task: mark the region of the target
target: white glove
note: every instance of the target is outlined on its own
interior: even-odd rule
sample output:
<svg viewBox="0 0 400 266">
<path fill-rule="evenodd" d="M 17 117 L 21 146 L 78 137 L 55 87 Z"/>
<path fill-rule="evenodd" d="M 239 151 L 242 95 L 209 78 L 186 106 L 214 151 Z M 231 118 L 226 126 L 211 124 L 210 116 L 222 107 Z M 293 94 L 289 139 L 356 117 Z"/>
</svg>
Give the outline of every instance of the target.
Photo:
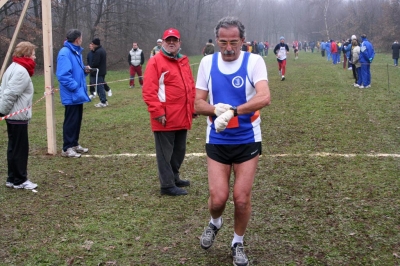
<svg viewBox="0 0 400 266">
<path fill-rule="evenodd" d="M 228 110 L 216 118 L 214 122 L 214 125 L 216 129 L 217 134 L 218 133 L 224 130 L 227 126 L 230 119 L 234 117 L 234 111 L 232 110 Z"/>
<path fill-rule="evenodd" d="M 228 104 L 219 103 L 213 106 L 215 107 L 214 112 L 218 118 L 221 114 L 222 114 L 229 110 L 232 106 Z"/>
</svg>

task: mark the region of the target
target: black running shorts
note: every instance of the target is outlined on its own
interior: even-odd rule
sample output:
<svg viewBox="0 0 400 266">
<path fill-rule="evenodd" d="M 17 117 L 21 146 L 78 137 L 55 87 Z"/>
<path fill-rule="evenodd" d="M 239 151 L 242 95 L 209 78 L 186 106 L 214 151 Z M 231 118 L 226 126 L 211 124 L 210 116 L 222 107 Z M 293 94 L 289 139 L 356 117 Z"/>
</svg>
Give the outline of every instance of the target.
<svg viewBox="0 0 400 266">
<path fill-rule="evenodd" d="M 261 155 L 262 149 L 261 142 L 254 142 L 256 143 L 244 144 L 233 145 L 211 144 L 206 144 L 206 152 L 208 157 L 220 163 L 230 165 L 234 163 L 237 164 L 247 161 L 257 156 L 257 155 Z"/>
</svg>

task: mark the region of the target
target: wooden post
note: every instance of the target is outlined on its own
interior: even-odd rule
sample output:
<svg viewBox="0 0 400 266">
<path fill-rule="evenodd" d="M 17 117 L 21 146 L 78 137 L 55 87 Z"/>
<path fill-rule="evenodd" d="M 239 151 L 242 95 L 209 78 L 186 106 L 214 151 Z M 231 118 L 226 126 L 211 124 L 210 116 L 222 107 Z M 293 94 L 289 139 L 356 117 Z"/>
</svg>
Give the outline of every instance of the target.
<svg viewBox="0 0 400 266">
<path fill-rule="evenodd" d="M 46 112 L 47 132 L 48 154 L 54 155 L 57 153 L 56 138 L 55 115 L 54 99 L 53 86 L 53 62 L 52 29 L 51 6 L 51 0 L 42 0 L 42 18 L 43 40 L 44 67 L 45 86 L 46 100 Z"/>
<path fill-rule="evenodd" d="M 0 7 L 1 9 L 8 0 L 0 0 Z"/>
<path fill-rule="evenodd" d="M 30 2 L 30 0 L 26 0 L 25 4 L 22 11 L 18 22 L 16 27 L 7 52 L 5 59 L 4 59 L 2 67 L 0 71 L 0 79 L 1 79 L 4 73 L 7 66 L 8 66 L 8 62 L 10 58 L 13 51 L 18 34 L 21 26 L 28 7 Z M 0 4 L 2 6 L 8 1 L 1 1 Z"/>
</svg>

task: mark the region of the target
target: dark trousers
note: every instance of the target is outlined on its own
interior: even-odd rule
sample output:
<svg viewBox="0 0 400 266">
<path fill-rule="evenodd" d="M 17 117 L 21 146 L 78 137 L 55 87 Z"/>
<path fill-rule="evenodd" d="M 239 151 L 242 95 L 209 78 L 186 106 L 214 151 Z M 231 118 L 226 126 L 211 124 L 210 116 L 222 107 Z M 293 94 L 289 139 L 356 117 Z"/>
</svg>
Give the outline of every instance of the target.
<svg viewBox="0 0 400 266">
<path fill-rule="evenodd" d="M 27 181 L 27 169 L 29 149 L 28 132 L 28 125 L 27 121 L 10 121 L 6 120 L 7 125 L 8 139 L 7 157 L 8 165 L 8 175 L 7 182 L 13 183 L 15 185 L 19 185 Z M 12 124 L 17 123 L 19 124 Z"/>
<path fill-rule="evenodd" d="M 325 50 L 321 50 L 321 53 L 322 57 L 325 57 Z"/>
<path fill-rule="evenodd" d="M 96 82 L 96 76 L 90 76 L 90 83 L 93 84 L 97 84 L 97 88 L 97 93 L 102 103 L 106 103 L 107 99 L 106 98 L 104 82 L 105 82 L 105 76 L 100 76 L 100 74 L 97 78 L 97 83 Z M 96 85 L 93 85 L 91 90 L 93 90 L 93 93 L 96 89 Z M 91 92 L 93 95 L 92 91 Z"/>
<path fill-rule="evenodd" d="M 96 85 L 95 87 L 96 81 L 96 77 L 90 76 L 90 94 L 93 95 L 96 90 Z M 110 88 L 106 82 L 105 80 L 105 76 L 103 76 L 104 84 L 103 83 L 105 91 L 107 92 L 111 89 Z"/>
<path fill-rule="evenodd" d="M 351 64 L 352 68 L 353 76 L 355 80 L 355 84 L 356 83 L 358 82 L 358 74 L 356 68 L 357 67 L 353 64 Z"/>
<path fill-rule="evenodd" d="M 158 174 L 161 188 L 169 188 L 175 186 L 175 182 L 179 180 L 179 170 L 184 159 L 186 151 L 186 146 L 187 130 L 179 130 L 177 131 L 162 131 L 154 132 L 155 143 L 157 163 L 158 167 Z"/>
<path fill-rule="evenodd" d="M 77 105 L 65 105 L 65 111 L 63 127 L 63 151 L 65 151 L 69 148 L 79 145 L 79 138 L 83 113 L 83 104 Z"/>
</svg>

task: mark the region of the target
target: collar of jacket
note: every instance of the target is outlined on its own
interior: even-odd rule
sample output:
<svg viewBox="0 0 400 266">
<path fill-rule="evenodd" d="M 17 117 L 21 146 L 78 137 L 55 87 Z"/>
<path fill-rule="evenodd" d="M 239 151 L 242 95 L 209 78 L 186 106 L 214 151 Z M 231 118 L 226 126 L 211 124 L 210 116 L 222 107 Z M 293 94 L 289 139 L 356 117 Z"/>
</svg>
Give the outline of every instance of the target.
<svg viewBox="0 0 400 266">
<path fill-rule="evenodd" d="M 95 51 L 102 47 L 103 46 L 99 45 L 93 50 Z"/>
<path fill-rule="evenodd" d="M 176 55 L 177 56 L 172 55 L 172 54 L 167 52 L 164 48 L 165 47 L 161 47 L 161 49 L 163 53 L 163 54 L 172 59 L 178 59 L 183 57 L 181 53 L 180 55 L 181 48 L 180 47 Z"/>
<path fill-rule="evenodd" d="M 72 52 L 78 55 L 82 53 L 81 52 L 85 49 L 80 46 L 77 46 L 67 41 L 64 43 L 64 47 L 65 47 L 69 48 Z"/>
</svg>

